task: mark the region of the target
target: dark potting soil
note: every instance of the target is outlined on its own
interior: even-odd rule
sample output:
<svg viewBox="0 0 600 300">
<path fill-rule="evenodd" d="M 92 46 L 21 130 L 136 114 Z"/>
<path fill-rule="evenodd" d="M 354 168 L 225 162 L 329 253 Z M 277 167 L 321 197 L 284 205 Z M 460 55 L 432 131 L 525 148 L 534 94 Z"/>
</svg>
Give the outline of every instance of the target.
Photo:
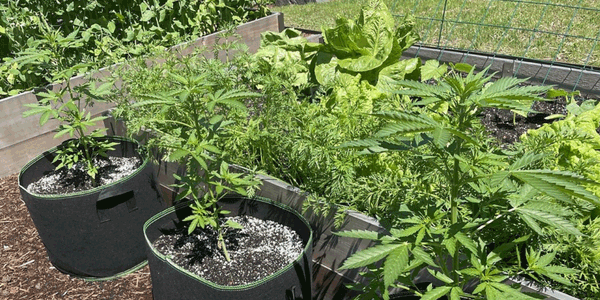
<svg viewBox="0 0 600 300">
<path fill-rule="evenodd" d="M 533 104 L 532 109 L 537 113 L 530 113 L 525 117 L 515 114 L 509 110 L 490 108 L 485 109 L 481 115 L 481 122 L 489 133 L 499 141 L 501 145 L 513 144 L 518 141 L 520 136 L 525 133 L 530 129 L 535 129 L 539 128 L 545 124 L 553 122 L 555 120 L 546 120 L 545 118 L 554 114 L 567 114 L 565 99 L 559 99 L 554 101 L 540 101 Z"/>
<path fill-rule="evenodd" d="M 227 262 L 221 250 L 217 249 L 217 234 L 210 226 L 203 229 L 198 229 L 188 236 L 187 231 L 161 235 L 152 245 L 162 254 L 170 257 L 174 263 L 195 274 L 211 282 L 225 286 L 245 285 L 256 281 L 273 274 L 298 258 L 303 250 L 303 242 L 297 233 L 288 227 L 269 220 L 263 220 L 250 216 L 225 217 L 225 221 L 230 219 L 242 225 L 244 229 L 235 229 L 228 227 L 224 230 L 224 238 L 231 261 Z"/>
<path fill-rule="evenodd" d="M 78 163 L 70 169 L 63 168 L 59 170 L 54 170 L 27 186 L 27 190 L 32 193 L 45 195 L 54 194 L 65 194 L 88 190 L 94 188 L 92 180 L 87 174 L 82 163 Z M 98 181 L 98 186 L 109 184 L 129 175 L 139 168 L 141 161 L 138 157 L 109 157 L 106 159 L 95 159 L 94 163 L 98 168 L 98 174 L 95 176 Z"/>
</svg>

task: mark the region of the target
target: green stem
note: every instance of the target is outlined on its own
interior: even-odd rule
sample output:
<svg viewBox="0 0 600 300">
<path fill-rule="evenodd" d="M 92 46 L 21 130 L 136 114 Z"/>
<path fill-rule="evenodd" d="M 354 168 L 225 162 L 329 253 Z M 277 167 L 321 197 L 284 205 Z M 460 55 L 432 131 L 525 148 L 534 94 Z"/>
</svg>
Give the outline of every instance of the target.
<svg viewBox="0 0 600 300">
<path fill-rule="evenodd" d="M 231 260 L 228 252 L 226 248 L 225 242 L 221 232 L 219 229 L 218 242 L 218 248 L 220 248 L 222 250 L 225 257 L 228 262 Z"/>
<path fill-rule="evenodd" d="M 453 177 L 452 188 L 450 197 L 451 205 L 451 224 L 453 225 L 458 222 L 458 204 L 457 200 L 458 196 L 459 188 L 458 178 L 459 174 L 459 162 L 457 158 L 454 158 L 454 164 Z M 459 267 L 459 255 L 460 251 L 456 250 L 454 254 L 453 259 L 453 276 L 456 283 L 459 281 L 459 275 L 458 271 Z"/>
</svg>

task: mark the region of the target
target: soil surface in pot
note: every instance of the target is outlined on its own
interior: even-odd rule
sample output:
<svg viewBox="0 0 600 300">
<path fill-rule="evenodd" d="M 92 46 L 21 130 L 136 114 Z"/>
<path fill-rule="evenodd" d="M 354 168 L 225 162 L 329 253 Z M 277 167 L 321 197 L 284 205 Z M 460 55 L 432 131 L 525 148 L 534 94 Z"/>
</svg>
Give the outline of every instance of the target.
<svg viewBox="0 0 600 300">
<path fill-rule="evenodd" d="M 83 163 L 78 163 L 70 169 L 62 168 L 59 170 L 54 170 L 45 175 L 38 180 L 28 185 L 27 190 L 32 193 L 47 195 L 51 194 L 55 195 L 65 194 L 88 190 L 95 187 L 91 178 L 86 172 Z M 94 161 L 99 173 L 95 176 L 99 186 L 110 184 L 133 173 L 141 164 L 141 160 L 136 157 L 109 157 L 106 159 L 95 159 Z"/>
<path fill-rule="evenodd" d="M 554 101 L 546 101 L 534 102 L 532 109 L 537 113 L 530 113 L 525 117 L 515 114 L 509 110 L 490 108 L 485 109 L 481 115 L 481 122 L 489 133 L 498 140 L 500 144 L 504 145 L 513 144 L 518 141 L 521 135 L 525 133 L 530 129 L 538 129 L 546 123 L 551 123 L 555 120 L 547 120 L 546 117 L 556 114 L 567 115 L 567 110 L 566 108 L 567 102 L 564 98 L 560 98 Z M 578 103 L 586 99 L 578 98 Z"/>
<path fill-rule="evenodd" d="M 151 281 L 149 267 L 147 266 L 131 274 L 111 281 L 89 282 L 64 274 L 55 269 L 49 261 L 44 247 L 20 195 L 18 184 L 18 174 L 0 179 L 0 299 L 22 299 L 26 300 L 37 299 L 120 299 L 152 300 Z"/>
<path fill-rule="evenodd" d="M 269 220 L 263 220 L 250 216 L 225 217 L 243 226 L 243 229 L 224 228 L 224 237 L 231 260 L 227 262 L 221 250 L 216 248 L 217 242 L 217 234 L 212 228 L 198 229 L 189 236 L 187 230 L 163 234 L 152 244 L 159 252 L 170 257 L 174 263 L 203 278 L 218 285 L 229 286 L 242 285 L 251 283 L 273 274 L 298 258 L 303 250 L 303 242 L 297 233 L 288 227 Z"/>
</svg>

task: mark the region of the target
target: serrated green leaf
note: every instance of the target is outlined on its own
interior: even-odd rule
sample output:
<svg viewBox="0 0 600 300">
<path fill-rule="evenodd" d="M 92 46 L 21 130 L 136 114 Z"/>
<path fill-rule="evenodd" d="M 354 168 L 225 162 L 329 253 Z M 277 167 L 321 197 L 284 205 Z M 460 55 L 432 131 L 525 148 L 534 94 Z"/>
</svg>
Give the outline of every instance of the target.
<svg viewBox="0 0 600 300">
<path fill-rule="evenodd" d="M 169 160 L 174 161 L 178 161 L 185 156 L 189 154 L 189 151 L 182 149 L 178 149 L 169 155 Z M 178 179 L 181 180 L 181 178 Z"/>
<path fill-rule="evenodd" d="M 452 289 L 452 287 L 450 286 L 442 286 L 434 288 L 430 291 L 426 292 L 421 298 L 421 300 L 435 300 L 440 298 L 444 296 L 449 293 Z"/>
<path fill-rule="evenodd" d="M 461 289 L 458 287 L 453 287 L 450 294 L 450 300 L 460 300 L 460 297 L 463 293 L 462 289 Z"/>
<path fill-rule="evenodd" d="M 49 119 L 52 114 L 52 112 L 50 111 L 46 111 L 41 114 L 39 121 L 40 126 L 42 126 L 47 123 Z"/>
<path fill-rule="evenodd" d="M 415 225 L 408 228 L 402 230 L 398 232 L 393 236 L 398 237 L 405 237 L 410 236 L 414 234 L 420 230 L 423 226 L 419 224 L 420 225 Z"/>
<path fill-rule="evenodd" d="M 478 253 L 477 247 L 474 241 L 468 237 L 462 232 L 458 232 L 454 235 L 459 242 L 472 253 L 474 254 Z"/>
<path fill-rule="evenodd" d="M 546 273 L 542 275 L 544 275 L 549 278 L 553 280 L 568 286 L 572 286 L 574 284 L 566 278 L 557 274 L 553 273 Z"/>
<path fill-rule="evenodd" d="M 370 264 L 378 261 L 384 258 L 391 252 L 398 248 L 403 246 L 403 244 L 385 244 L 371 247 L 358 252 L 349 257 L 344 263 L 340 269 L 349 269 L 361 267 L 366 266 Z"/>
<path fill-rule="evenodd" d="M 511 171 L 511 175 L 516 178 L 531 186 L 537 190 L 547 195 L 567 203 L 571 203 L 571 197 L 577 197 L 600 207 L 600 202 L 596 196 L 584 188 L 583 185 L 588 184 L 597 184 L 597 183 L 571 172 L 562 171 L 540 170 L 520 170 L 516 171 Z"/>
<path fill-rule="evenodd" d="M 420 246 L 415 246 L 411 251 L 415 257 L 416 258 L 424 262 L 430 266 L 437 267 L 439 267 L 434 261 L 430 254 L 424 251 Z"/>
<path fill-rule="evenodd" d="M 541 222 L 563 231 L 577 236 L 581 236 L 582 234 L 576 227 L 572 222 L 550 213 L 542 211 L 524 208 L 519 207 L 515 210 L 522 214 L 524 214 Z"/>
<path fill-rule="evenodd" d="M 409 259 L 408 248 L 407 244 L 392 251 L 385 260 L 383 272 L 384 278 L 384 283 L 385 287 L 388 287 L 394 283 L 399 276 L 403 273 L 405 269 L 408 264 Z"/>
<path fill-rule="evenodd" d="M 454 283 L 454 280 L 449 277 L 445 274 L 439 271 L 427 268 L 427 271 L 433 276 L 439 280 L 447 284 L 451 284 Z"/>
<path fill-rule="evenodd" d="M 446 238 L 442 243 L 442 245 L 444 245 L 448 251 L 448 253 L 453 257 L 456 251 L 456 245 L 457 241 L 456 238 L 452 237 L 448 238 Z"/>
<path fill-rule="evenodd" d="M 556 253 L 552 252 L 550 253 L 548 253 L 540 257 L 535 263 L 536 266 L 542 268 L 546 267 L 547 266 L 554 260 Z"/>
<path fill-rule="evenodd" d="M 535 162 L 540 160 L 543 156 L 543 154 L 527 153 L 526 154 L 515 161 L 510 167 L 511 170 L 517 170 L 529 165 Z"/>
<path fill-rule="evenodd" d="M 395 123 L 390 123 L 386 125 L 380 130 L 376 133 L 376 137 L 385 137 L 396 134 L 409 134 L 425 132 L 429 132 L 435 130 L 436 126 L 432 124 L 425 120 L 414 117 L 416 118 L 408 119 L 403 121 L 399 121 Z"/>
<path fill-rule="evenodd" d="M 478 294 L 482 292 L 487 288 L 488 284 L 489 283 L 484 282 L 482 283 L 481 283 L 474 289 L 473 294 Z M 460 271 L 463 272 L 464 272 L 464 270 Z M 476 276 L 478 275 L 473 275 Z"/>
<path fill-rule="evenodd" d="M 519 214 L 519 217 L 532 229 L 538 234 L 542 236 L 544 235 L 543 231 L 539 225 L 534 219 L 529 216 L 525 214 Z"/>
</svg>

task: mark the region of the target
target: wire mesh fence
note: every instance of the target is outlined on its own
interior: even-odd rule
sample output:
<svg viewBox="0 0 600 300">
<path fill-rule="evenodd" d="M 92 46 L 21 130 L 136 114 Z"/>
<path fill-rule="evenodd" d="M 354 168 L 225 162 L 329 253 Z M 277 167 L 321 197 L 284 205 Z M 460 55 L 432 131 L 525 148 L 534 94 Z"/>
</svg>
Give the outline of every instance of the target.
<svg viewBox="0 0 600 300">
<path fill-rule="evenodd" d="M 475 63 L 479 66 L 493 64 L 492 69 L 507 75 L 530 77 L 541 84 L 555 84 L 574 90 L 578 89 L 588 93 L 600 94 L 600 0 L 394 0 L 390 6 L 399 18 L 412 13 L 417 19 L 417 29 L 421 36 L 421 42 L 412 55 L 447 61 Z"/>
</svg>

